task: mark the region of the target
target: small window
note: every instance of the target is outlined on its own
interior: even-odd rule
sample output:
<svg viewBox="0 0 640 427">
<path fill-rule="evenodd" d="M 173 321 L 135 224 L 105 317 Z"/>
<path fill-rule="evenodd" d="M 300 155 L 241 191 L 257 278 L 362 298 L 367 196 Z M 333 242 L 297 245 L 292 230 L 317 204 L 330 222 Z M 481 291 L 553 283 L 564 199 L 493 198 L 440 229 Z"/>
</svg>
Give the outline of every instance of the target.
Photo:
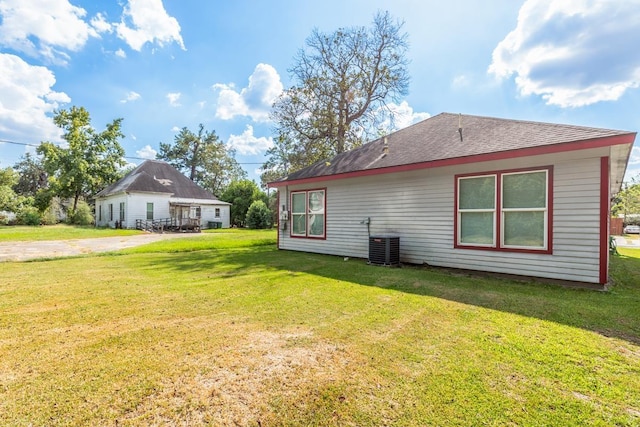
<svg viewBox="0 0 640 427">
<path fill-rule="evenodd" d="M 218 218 L 220 217 L 220 208 L 215 208 L 215 217 Z"/>
<path fill-rule="evenodd" d="M 152 203 L 147 203 L 146 208 L 146 219 L 149 220 L 153 220 L 154 218 L 154 204 Z"/>
<path fill-rule="evenodd" d="M 98 221 L 101 222 L 102 220 L 102 208 L 103 208 L 102 204 L 99 204 L 98 209 Z"/>
<path fill-rule="evenodd" d="M 326 201 L 325 195 L 327 190 L 322 189 L 320 190 L 315 190 L 292 192 L 291 197 L 291 222 L 292 220 L 291 236 L 296 237 L 321 238 L 325 238 L 325 229 L 326 219 L 325 215 Z"/>
<path fill-rule="evenodd" d="M 108 206 L 109 214 L 109 221 L 113 221 L 113 204 L 109 204 Z"/>
<path fill-rule="evenodd" d="M 122 223 L 125 219 L 125 204 L 124 202 L 120 202 L 119 209 L 120 207 L 119 214 L 120 222 Z"/>
</svg>

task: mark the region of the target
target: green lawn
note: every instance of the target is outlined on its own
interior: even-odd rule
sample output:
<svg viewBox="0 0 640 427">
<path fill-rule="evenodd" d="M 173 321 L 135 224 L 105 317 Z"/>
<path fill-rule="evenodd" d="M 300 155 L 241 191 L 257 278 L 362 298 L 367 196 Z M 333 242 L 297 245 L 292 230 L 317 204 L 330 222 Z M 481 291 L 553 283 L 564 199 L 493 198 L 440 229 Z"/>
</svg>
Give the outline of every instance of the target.
<svg viewBox="0 0 640 427">
<path fill-rule="evenodd" d="M 620 249 L 621 255 L 611 261 L 615 285 L 606 293 L 490 278 L 477 278 L 434 269 L 407 267 L 399 269 L 368 266 L 363 260 L 275 250 L 275 232 L 218 230 L 196 238 L 165 241 L 117 254 L 34 262 L 0 264 L 0 426 L 88 425 L 393 426 L 511 425 L 516 426 L 638 426 L 640 419 L 640 250 Z"/>
<path fill-rule="evenodd" d="M 39 226 L 0 226 L 0 242 L 15 241 L 28 241 L 35 240 L 42 241 L 46 240 L 77 239 L 141 234 L 142 232 L 138 230 L 117 229 L 105 228 L 97 228 L 93 226 L 73 226 L 62 224 L 57 225 Z"/>
</svg>

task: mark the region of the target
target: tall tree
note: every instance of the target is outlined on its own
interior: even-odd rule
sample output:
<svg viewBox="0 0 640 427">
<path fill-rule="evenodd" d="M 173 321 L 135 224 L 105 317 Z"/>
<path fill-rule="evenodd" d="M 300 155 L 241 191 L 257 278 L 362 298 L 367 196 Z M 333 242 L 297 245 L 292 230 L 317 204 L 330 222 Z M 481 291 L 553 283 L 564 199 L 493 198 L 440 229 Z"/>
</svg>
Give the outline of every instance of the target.
<svg viewBox="0 0 640 427">
<path fill-rule="evenodd" d="M 221 194 L 232 181 L 246 178 L 247 174 L 235 160 L 235 150 L 226 146 L 218 137 L 214 131 L 205 131 L 204 125 L 200 123 L 197 135 L 184 126 L 176 136 L 173 144 L 160 142 L 160 150 L 155 158 L 166 161 L 202 187 L 217 195 Z"/>
<path fill-rule="evenodd" d="M 294 66 L 289 70 L 296 84 L 284 92 L 274 104 L 271 117 L 275 124 L 276 144 L 267 152 L 268 160 L 263 166 L 264 171 L 277 171 L 282 175 L 359 146 L 367 139 L 379 132 L 378 127 L 386 120 L 393 120 L 392 114 L 386 102 L 395 101 L 407 93 L 409 79 L 405 55 L 408 48 L 407 34 L 401 32 L 404 23 L 392 20 L 388 12 L 380 12 L 375 15 L 371 28 L 360 27 L 341 29 L 327 35 L 315 29 L 306 41 L 306 49 L 300 50 L 294 60 Z"/>
<path fill-rule="evenodd" d="M 260 190 L 256 183 L 247 179 L 232 182 L 221 196 L 221 200 L 232 203 L 230 211 L 232 225 L 239 227 L 244 227 L 248 210 L 253 202 L 259 200 L 268 203 L 268 196 Z"/>
<path fill-rule="evenodd" d="M 18 181 L 18 174 L 10 167 L 0 169 L 0 211 L 5 211 L 14 212 L 19 208 L 21 201 L 18 201 L 18 197 L 14 191 L 13 188 Z"/>
<path fill-rule="evenodd" d="M 31 196 L 32 198 L 42 188 L 46 187 L 47 181 L 47 175 L 40 159 L 30 153 L 26 153 L 12 168 L 18 173 L 19 177 L 18 181 L 14 187 L 16 193 L 27 197 Z"/>
<path fill-rule="evenodd" d="M 73 212 L 77 209 L 78 201 L 81 197 L 87 198 L 108 184 L 114 181 L 118 175 L 118 169 L 125 164 L 123 157 L 125 153 L 118 140 L 124 136 L 121 130 L 121 118 L 116 119 L 107 125 L 105 130 L 98 132 L 92 127 L 89 112 L 83 107 L 74 106 L 69 110 L 59 110 L 55 112 L 54 123 L 65 132 L 62 137 L 67 143 L 67 147 L 58 146 L 50 142 L 44 142 L 37 148 L 37 152 L 43 156 L 43 166 L 49 177 L 49 182 L 55 194 L 64 198 L 73 197 Z"/>
</svg>

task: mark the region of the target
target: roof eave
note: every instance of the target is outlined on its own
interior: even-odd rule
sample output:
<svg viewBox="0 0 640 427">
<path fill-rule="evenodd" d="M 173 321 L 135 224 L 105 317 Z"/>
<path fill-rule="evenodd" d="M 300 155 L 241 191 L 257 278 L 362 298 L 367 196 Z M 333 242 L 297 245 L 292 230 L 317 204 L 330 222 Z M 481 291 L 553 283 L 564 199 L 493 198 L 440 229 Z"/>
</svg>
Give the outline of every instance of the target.
<svg viewBox="0 0 640 427">
<path fill-rule="evenodd" d="M 376 175 L 381 174 L 403 172 L 422 169 L 461 165 L 480 162 L 502 160 L 539 155 L 551 154 L 597 148 L 607 147 L 624 144 L 633 144 L 636 136 L 635 132 L 625 134 L 567 142 L 550 145 L 524 148 L 512 150 L 436 160 L 391 166 L 382 168 L 367 169 L 334 174 L 321 175 L 291 180 L 285 180 L 268 183 L 268 188 L 277 188 L 292 185 L 306 184 L 341 179 Z"/>
</svg>

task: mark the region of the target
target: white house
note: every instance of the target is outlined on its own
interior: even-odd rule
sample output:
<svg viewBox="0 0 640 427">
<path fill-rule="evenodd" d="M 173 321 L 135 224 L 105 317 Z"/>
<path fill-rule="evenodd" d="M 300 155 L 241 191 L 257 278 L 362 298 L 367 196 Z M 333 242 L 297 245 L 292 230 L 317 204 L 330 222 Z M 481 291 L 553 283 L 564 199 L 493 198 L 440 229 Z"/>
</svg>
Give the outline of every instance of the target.
<svg viewBox="0 0 640 427">
<path fill-rule="evenodd" d="M 139 228 L 143 224 L 172 224 L 178 228 L 196 224 L 200 228 L 216 227 L 228 228 L 230 224 L 230 204 L 219 200 L 210 193 L 200 187 L 166 162 L 155 160 L 146 160 L 120 180 L 99 192 L 96 196 L 96 225 L 127 228 Z"/>
<path fill-rule="evenodd" d="M 620 188 L 636 133 L 632 132 L 443 113 L 409 127 L 296 172 L 269 185 L 278 189 L 280 216 L 278 243 L 280 249 L 312 252 L 369 259 L 379 237 L 394 236 L 400 262 L 572 281 L 605 286 L 608 280 L 610 199 Z"/>
</svg>

